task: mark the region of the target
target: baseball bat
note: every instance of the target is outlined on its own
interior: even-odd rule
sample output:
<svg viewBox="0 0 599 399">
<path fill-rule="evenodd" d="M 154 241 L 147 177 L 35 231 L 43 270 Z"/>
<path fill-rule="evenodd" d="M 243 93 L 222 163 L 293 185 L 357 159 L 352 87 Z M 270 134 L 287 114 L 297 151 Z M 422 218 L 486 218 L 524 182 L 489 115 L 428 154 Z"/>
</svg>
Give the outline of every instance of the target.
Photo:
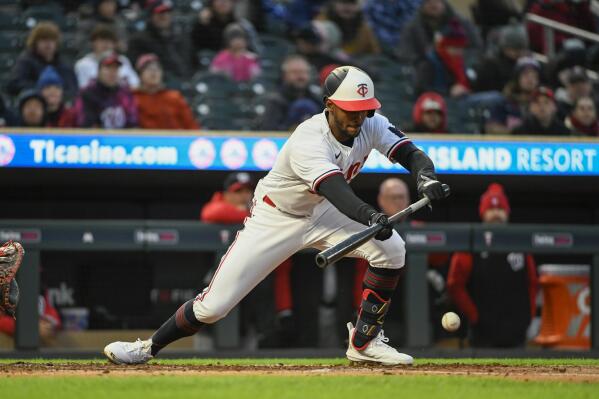
<svg viewBox="0 0 599 399">
<path fill-rule="evenodd" d="M 377 233 L 383 229 L 382 225 L 377 223 L 360 232 L 353 234 L 341 242 L 321 252 L 316 255 L 316 263 L 320 268 L 324 268 L 330 264 L 335 262 L 374 237 Z M 394 224 L 398 222 L 404 217 L 413 213 L 425 206 L 430 204 L 430 199 L 425 196 L 410 205 L 406 208 L 389 217 L 389 221 Z M 443 184 L 443 189 L 447 198 L 450 190 L 448 185 Z"/>
</svg>

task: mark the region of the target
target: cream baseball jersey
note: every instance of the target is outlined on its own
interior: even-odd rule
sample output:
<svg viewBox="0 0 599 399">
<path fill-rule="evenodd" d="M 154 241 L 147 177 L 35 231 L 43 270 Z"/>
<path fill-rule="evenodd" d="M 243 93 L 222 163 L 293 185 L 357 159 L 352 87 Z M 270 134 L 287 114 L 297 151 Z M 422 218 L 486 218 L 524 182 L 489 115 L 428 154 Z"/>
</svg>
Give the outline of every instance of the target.
<svg viewBox="0 0 599 399">
<path fill-rule="evenodd" d="M 325 199 L 316 193 L 319 184 L 326 178 L 334 174 L 342 174 L 349 183 L 359 173 L 372 149 L 376 149 L 390 159 L 402 145 L 407 143 L 411 140 L 392 125 L 387 118 L 379 114 L 365 120 L 358 135 L 350 148 L 337 141 L 330 130 L 325 110 L 299 125 L 284 145 L 271 171 L 260 181 L 256 190 L 256 196 L 266 197 L 280 210 L 293 215 L 304 216 L 310 215 L 315 205 Z"/>
</svg>

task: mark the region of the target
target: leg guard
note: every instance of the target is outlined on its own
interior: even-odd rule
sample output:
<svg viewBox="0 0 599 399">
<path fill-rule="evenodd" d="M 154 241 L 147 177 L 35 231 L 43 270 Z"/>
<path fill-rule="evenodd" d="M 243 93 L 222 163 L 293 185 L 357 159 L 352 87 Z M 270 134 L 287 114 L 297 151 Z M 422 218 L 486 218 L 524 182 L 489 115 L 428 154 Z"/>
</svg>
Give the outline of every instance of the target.
<svg viewBox="0 0 599 399">
<path fill-rule="evenodd" d="M 357 350 L 363 350 L 373 338 L 377 336 L 381 330 L 386 315 L 390 305 L 390 300 L 384 300 L 375 292 L 369 289 L 365 289 L 362 298 L 361 308 L 352 339 L 352 343 Z"/>
</svg>

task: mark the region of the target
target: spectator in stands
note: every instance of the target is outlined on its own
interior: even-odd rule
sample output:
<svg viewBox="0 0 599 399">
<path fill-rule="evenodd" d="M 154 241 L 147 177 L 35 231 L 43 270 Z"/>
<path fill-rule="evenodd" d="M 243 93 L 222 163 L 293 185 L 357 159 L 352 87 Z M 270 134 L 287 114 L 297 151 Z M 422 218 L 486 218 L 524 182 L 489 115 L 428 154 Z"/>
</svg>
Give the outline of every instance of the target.
<svg viewBox="0 0 599 399">
<path fill-rule="evenodd" d="M 106 25 L 96 25 L 91 33 L 90 37 L 92 52 L 77 61 L 75 65 L 75 70 L 80 88 L 85 88 L 92 80 L 97 78 L 98 72 L 98 59 L 105 53 L 109 51 L 115 51 L 117 42 L 117 37 L 113 29 Z M 125 83 L 134 88 L 139 85 L 139 79 L 128 58 L 122 54 L 118 56 L 122 66 L 119 70 L 119 78 Z"/>
<path fill-rule="evenodd" d="M 581 67 L 577 66 L 568 70 L 565 78 L 566 82 L 564 88 L 559 87 L 556 91 L 555 96 L 558 108 L 558 116 L 562 119 L 571 113 L 572 110 L 577 99 L 583 97 L 592 96 L 593 88 L 590 80 L 585 69 Z"/>
<path fill-rule="evenodd" d="M 414 106 L 412 113 L 412 120 L 413 126 L 405 130 L 409 132 L 420 133 L 449 133 L 447 126 L 447 109 L 446 104 L 442 96 L 434 92 L 425 92 L 419 97 Z"/>
<path fill-rule="evenodd" d="M 258 76 L 261 72 L 260 65 L 256 54 L 248 51 L 248 47 L 247 34 L 239 24 L 232 23 L 224 30 L 224 39 L 226 44 L 226 48 L 218 52 L 212 61 L 210 68 L 211 72 L 222 73 L 237 82 L 243 82 L 251 80 Z"/>
<path fill-rule="evenodd" d="M 60 330 L 62 325 L 60 317 L 57 310 L 49 301 L 46 293 L 46 295 L 39 295 L 38 310 L 39 308 L 39 320 L 38 324 L 39 328 L 39 336 L 43 345 L 51 345 L 56 337 L 56 333 Z M 16 325 L 16 319 L 0 311 L 0 333 L 13 337 L 15 333 Z"/>
<path fill-rule="evenodd" d="M 311 90 L 311 75 L 310 66 L 305 58 L 300 55 L 291 55 L 284 59 L 281 67 L 282 77 L 282 83 L 278 90 L 272 92 L 267 94 L 266 101 L 265 111 L 263 115 L 257 123 L 257 128 L 261 130 L 287 130 L 293 126 L 289 124 L 288 115 L 294 104 L 299 108 L 298 103 L 305 103 L 305 100 L 314 104 L 315 109 L 322 110 L 322 101 L 319 95 Z"/>
<path fill-rule="evenodd" d="M 393 50 L 401 40 L 401 33 L 406 25 L 413 17 L 419 9 L 422 0 L 366 0 L 364 3 L 364 14 L 370 26 L 373 30 L 377 38 L 379 43 L 387 53 L 392 53 Z"/>
<path fill-rule="evenodd" d="M 77 92 L 77 80 L 72 67 L 62 62 L 58 51 L 60 43 L 60 31 L 56 24 L 49 22 L 39 22 L 32 30 L 27 38 L 26 49 L 20 54 L 12 71 L 7 87 L 8 92 L 12 95 L 16 95 L 24 89 L 28 89 L 34 87 L 43 69 L 48 65 L 52 65 L 61 77 L 64 84 L 65 97 L 69 99 L 73 98 Z"/>
<path fill-rule="evenodd" d="M 330 0 L 321 13 L 316 19 L 333 21 L 338 26 L 342 33 L 342 48 L 345 53 L 351 56 L 366 54 L 379 54 L 381 50 L 377 39 L 365 18 L 363 13 L 360 8 L 360 4 L 358 0 Z"/>
<path fill-rule="evenodd" d="M 116 50 L 123 53 L 127 51 L 127 42 L 128 36 L 127 23 L 124 17 L 119 14 L 119 9 L 117 0 L 93 0 L 93 13 L 91 18 L 81 20 L 78 25 L 78 35 L 77 42 L 79 48 L 86 48 L 90 36 L 97 25 L 101 24 L 111 29 L 115 34 L 119 41 L 115 40 Z"/>
<path fill-rule="evenodd" d="M 457 13 L 453 9 L 445 0 L 423 0 L 419 11 L 409 23 L 405 27 L 401 34 L 401 38 L 396 51 L 396 55 L 402 59 L 414 62 L 426 57 L 427 53 L 436 46 L 436 41 L 437 33 L 446 31 L 449 24 L 456 25 L 460 25 L 466 39 L 465 42 L 469 50 L 482 51 L 482 42 L 475 26 Z"/>
<path fill-rule="evenodd" d="M 44 127 L 46 122 L 46 103 L 43 97 L 35 89 L 26 89 L 19 95 L 18 100 L 19 121 L 17 126 L 26 127 Z"/>
<path fill-rule="evenodd" d="M 248 45 L 249 49 L 258 53 L 260 50 L 260 45 L 254 28 L 250 22 L 235 15 L 234 4 L 234 0 L 209 0 L 199 13 L 198 17 L 193 26 L 191 34 L 191 38 L 193 45 L 193 50 L 195 54 L 202 50 L 212 50 L 216 52 L 225 48 L 224 32 L 227 26 L 232 23 L 237 23 L 243 28 L 247 35 Z"/>
<path fill-rule="evenodd" d="M 522 57 L 517 62 L 513 73 L 513 77 L 506 85 L 503 91 L 503 96 L 499 96 L 496 100 L 489 104 L 489 115 L 485 124 L 485 133 L 490 134 L 508 134 L 517 126 L 521 124 L 524 116 L 528 109 L 533 93 L 538 89 L 540 82 L 541 67 L 537 60 L 530 57 Z"/>
<path fill-rule="evenodd" d="M 187 38 L 175 32 L 172 22 L 172 2 L 165 0 L 149 0 L 147 7 L 148 17 L 145 30 L 132 35 L 129 42 L 128 49 L 128 56 L 130 60 L 137 60 L 142 54 L 152 53 L 158 56 L 165 71 L 168 75 L 179 79 L 183 79 L 189 77 L 191 73 L 191 67 L 192 55 Z"/>
<path fill-rule="evenodd" d="M 459 252 L 452 255 L 448 277 L 447 286 L 450 296 L 467 320 L 470 328 L 469 340 L 472 347 L 523 347 L 526 340 L 526 332 L 536 308 L 537 277 L 534 260 L 531 255 L 519 252 L 504 253 L 484 252 L 474 254 Z M 481 197 L 479 211 L 482 222 L 490 224 L 504 224 L 508 222 L 510 211 L 509 201 L 501 185 L 493 182 Z M 494 236 L 486 234 L 487 245 L 491 245 Z"/>
<path fill-rule="evenodd" d="M 596 105 L 592 98 L 587 96 L 580 97 L 575 100 L 573 108 L 568 116 L 566 117 L 565 122 L 566 127 L 571 131 L 573 135 L 582 136 L 599 137 L 599 123 L 597 119 Z"/>
<path fill-rule="evenodd" d="M 470 93 L 470 84 L 464 64 L 464 48 L 467 46 L 468 40 L 467 36 L 462 26 L 458 20 L 453 20 L 444 27 L 444 30 L 436 33 L 435 44 L 434 48 L 427 53 L 425 58 L 418 64 L 416 72 L 416 82 L 415 86 L 417 94 L 427 91 L 434 91 L 443 95 L 448 95 L 452 97 L 460 97 Z"/>
<path fill-rule="evenodd" d="M 158 57 L 154 54 L 144 54 L 136 61 L 136 67 L 141 79 L 141 83 L 138 89 L 134 91 L 134 96 L 137 104 L 138 110 L 139 127 L 150 129 L 200 129 L 187 102 L 183 96 L 179 91 L 166 88 L 163 82 L 163 70 Z"/>
<path fill-rule="evenodd" d="M 336 57 L 335 55 L 325 52 L 323 45 L 323 38 L 312 23 L 301 28 L 301 29 L 293 33 L 297 52 L 304 57 L 314 68 L 318 73 L 326 66 L 331 64 L 344 65 L 351 64 L 346 58 Z"/>
<path fill-rule="evenodd" d="M 75 111 L 76 125 L 80 127 L 88 127 L 113 129 L 137 127 L 138 121 L 138 112 L 134 97 L 128 86 L 120 83 L 119 70 L 121 64 L 118 54 L 114 52 L 106 52 L 99 60 L 98 78 L 81 91 L 74 107 Z"/>
<path fill-rule="evenodd" d="M 53 66 L 47 66 L 43 71 L 36 85 L 36 89 L 44 99 L 46 104 L 46 115 L 45 126 L 50 127 L 71 127 L 75 126 L 74 114 L 73 110 L 65 105 L 63 94 L 63 82 Z"/>
<path fill-rule="evenodd" d="M 553 91 L 547 87 L 541 86 L 533 93 L 531 101 L 528 108 L 528 114 L 524 119 L 521 125 L 516 127 L 512 130 L 512 134 L 521 135 L 568 135 L 569 131 L 557 114 L 557 108 Z"/>
<path fill-rule="evenodd" d="M 591 32 L 596 32 L 595 20 L 590 10 L 590 4 L 589 0 L 535 0 L 530 6 L 528 12 L 574 27 Z M 546 53 L 548 49 L 545 48 L 544 27 L 539 24 L 529 22 L 527 26 L 532 50 L 537 52 Z M 554 45 L 556 50 L 560 50 L 563 41 L 571 36 L 566 33 L 556 30 L 554 33 Z"/>
<path fill-rule="evenodd" d="M 480 62 L 475 68 L 476 77 L 472 84 L 473 90 L 478 92 L 495 90 L 501 92 L 511 78 L 518 59 L 528 54 L 528 40 L 525 28 L 519 24 L 512 24 L 500 29 L 498 41 L 498 49 L 489 55 L 483 56 Z"/>
</svg>

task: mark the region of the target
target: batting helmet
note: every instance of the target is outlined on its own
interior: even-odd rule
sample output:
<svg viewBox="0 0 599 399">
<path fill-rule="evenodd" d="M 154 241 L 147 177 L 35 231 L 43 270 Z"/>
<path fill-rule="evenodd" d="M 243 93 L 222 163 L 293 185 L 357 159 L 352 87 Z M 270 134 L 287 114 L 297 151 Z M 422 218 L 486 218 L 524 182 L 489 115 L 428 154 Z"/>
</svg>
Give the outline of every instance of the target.
<svg viewBox="0 0 599 399">
<path fill-rule="evenodd" d="M 372 117 L 376 109 L 381 107 L 380 103 L 374 96 L 374 86 L 371 78 L 363 71 L 357 67 L 349 66 L 342 66 L 333 70 L 326 78 L 323 86 L 324 98 L 325 104 L 327 99 L 331 101 L 340 108 L 346 111 L 370 111 L 367 117 Z"/>
</svg>

